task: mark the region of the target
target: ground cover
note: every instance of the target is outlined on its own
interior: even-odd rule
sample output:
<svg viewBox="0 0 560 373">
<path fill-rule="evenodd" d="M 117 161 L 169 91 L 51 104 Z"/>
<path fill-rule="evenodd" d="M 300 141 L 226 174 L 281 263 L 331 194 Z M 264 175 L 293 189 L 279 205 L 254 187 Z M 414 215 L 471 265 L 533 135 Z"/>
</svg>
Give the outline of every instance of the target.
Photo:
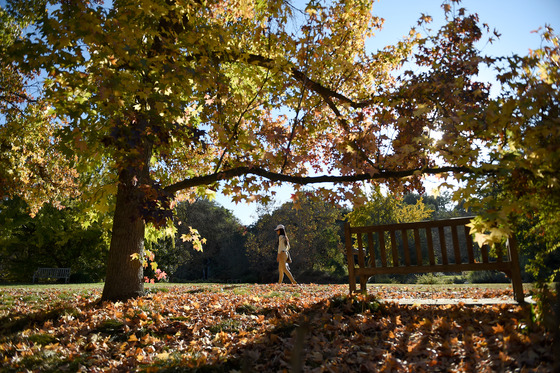
<svg viewBox="0 0 560 373">
<path fill-rule="evenodd" d="M 184 285 L 150 285 L 146 296 L 123 303 L 99 303 L 101 289 L 100 285 L 0 287 L 0 360 L 3 372 L 47 371 L 143 371 L 147 372 L 202 371 L 317 371 L 355 372 L 364 371 L 526 371 L 553 372 L 552 335 L 531 321 L 530 307 L 513 304 L 456 304 L 434 305 L 381 302 L 377 299 L 469 298 L 480 299 L 512 297 L 511 287 L 437 286 L 372 286 L 369 296 L 347 297 L 347 285 L 304 285 L 192 284 Z"/>
</svg>

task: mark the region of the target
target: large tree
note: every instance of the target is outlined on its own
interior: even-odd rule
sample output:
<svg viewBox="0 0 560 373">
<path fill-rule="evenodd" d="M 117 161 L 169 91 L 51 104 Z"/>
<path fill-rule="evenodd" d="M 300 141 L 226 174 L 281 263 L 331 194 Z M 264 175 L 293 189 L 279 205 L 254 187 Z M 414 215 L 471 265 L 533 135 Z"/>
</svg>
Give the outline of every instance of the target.
<svg viewBox="0 0 560 373">
<path fill-rule="evenodd" d="M 124 299 L 142 294 L 142 264 L 130 257 L 142 256 L 146 223 L 161 227 L 170 220 L 173 201 L 220 188 L 237 199 L 270 198 L 269 187 L 280 182 L 303 184 L 332 181 L 340 184 L 329 197 L 354 198 L 363 180 L 385 181 L 391 188 L 421 187 L 421 175 L 448 173 L 473 180 L 489 174 L 501 176 L 505 141 L 495 134 L 508 135 L 509 119 L 499 121 L 502 102 L 489 99 L 489 85 L 475 81 L 481 64 L 493 64 L 495 60 L 482 56 L 475 45 L 484 36 L 476 16 L 467 14 L 453 2 L 443 4 L 448 23 L 431 36 L 423 37 L 414 30 L 397 45 L 369 54 L 364 43 L 384 22 L 373 15 L 374 0 L 310 1 L 299 9 L 285 0 L 260 1 L 242 0 L 173 0 L 55 1 L 8 1 L 11 13 L 35 22 L 7 47 L 1 61 L 14 66 L 23 74 L 42 71 L 43 89 L 40 94 L 44 116 L 24 117 L 14 127 L 26 128 L 26 122 L 50 123 L 57 131 L 36 131 L 27 135 L 39 136 L 54 149 L 51 158 L 76 171 L 80 177 L 60 179 L 67 185 L 73 180 L 95 209 L 115 208 L 103 300 Z M 487 143 L 497 150 L 492 159 L 484 156 Z M 543 86 L 557 84 L 544 79 Z M 426 15 L 418 23 L 430 22 Z"/>
</svg>

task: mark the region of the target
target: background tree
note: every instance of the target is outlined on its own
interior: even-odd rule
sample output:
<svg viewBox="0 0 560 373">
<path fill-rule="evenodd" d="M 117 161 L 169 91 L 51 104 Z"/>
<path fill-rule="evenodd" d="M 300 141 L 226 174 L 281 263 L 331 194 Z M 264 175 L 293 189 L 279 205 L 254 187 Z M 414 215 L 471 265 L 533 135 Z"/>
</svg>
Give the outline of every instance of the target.
<svg viewBox="0 0 560 373">
<path fill-rule="evenodd" d="M 372 190 L 367 197 L 367 201 L 364 204 L 355 206 L 351 212 L 347 214 L 348 222 L 353 226 L 383 225 L 386 224 L 411 222 L 422 221 L 431 218 L 434 210 L 429 209 L 424 203 L 422 198 L 415 199 L 414 204 L 410 203 L 412 198 L 409 197 L 405 199 L 397 195 L 393 194 L 384 195 L 379 187 Z"/>
<path fill-rule="evenodd" d="M 151 0 L 116 0 L 105 5 L 84 1 L 56 1 L 49 5 L 28 1 L 8 1 L 10 13 L 35 24 L 8 46 L 2 60 L 24 74 L 43 73 L 42 116 L 28 116 L 9 122 L 15 131 L 2 133 L 3 143 L 12 144 L 11 138 L 41 136 L 48 149 L 49 170 L 69 169 L 63 186 L 78 186 L 95 209 L 115 207 L 103 300 L 125 299 L 143 293 L 141 261 L 129 259 L 143 256 L 146 223 L 161 227 L 170 222 L 173 201 L 219 188 L 236 199 L 267 200 L 271 185 L 282 182 L 302 183 L 339 182 L 339 189 L 324 192 L 327 198 L 359 199 L 361 182 L 374 179 L 388 184 L 394 191 L 421 187 L 421 175 L 443 174 L 471 180 L 499 177 L 509 166 L 510 149 L 497 134 L 508 131 L 510 112 L 500 115 L 501 110 L 524 99 L 525 92 L 512 92 L 511 100 L 491 100 L 488 85 L 478 81 L 479 66 L 496 64 L 496 60 L 482 56 L 476 46 L 483 36 L 477 17 L 444 3 L 447 23 L 435 34 L 424 38 L 414 30 L 400 43 L 369 54 L 364 43 L 383 23 L 371 13 L 373 1 L 333 1 L 325 4 L 312 0 L 300 11 L 284 0 L 263 2 Z M 539 106 L 554 104 L 554 80 L 534 76 L 547 94 L 532 89 Z M 547 185 L 554 180 L 545 167 L 553 166 L 549 161 L 531 164 L 537 181 Z M 557 51 L 551 50 L 551 55 L 535 55 L 528 61 L 554 61 Z M 525 114 L 513 119 L 542 128 Z M 44 183 L 45 195 L 58 190 L 56 183 Z M 506 200 L 501 209 L 507 216 L 515 202 Z M 504 72 L 503 79 L 515 86 L 517 77 Z M 30 186 L 6 191 L 10 195 L 36 188 Z M 539 141 L 519 144 L 542 149 Z M 32 128 L 33 133 L 17 132 L 17 128 Z M 420 27 L 431 20 L 428 16 L 421 17 Z M 487 145 L 495 151 L 488 158 Z M 40 166 L 32 175 L 42 175 Z M 34 199 L 36 206 L 45 200 Z"/>
<path fill-rule="evenodd" d="M 278 244 L 278 238 L 274 228 L 279 224 L 285 225 L 290 242 L 292 258 L 294 262 L 289 266 L 297 281 L 317 283 L 327 281 L 339 281 L 346 273 L 343 246 L 343 233 L 342 226 L 343 210 L 328 203 L 308 196 L 302 196 L 298 203 L 288 202 L 283 204 L 269 214 L 260 215 L 258 222 L 249 231 L 247 242 L 247 254 L 251 263 L 251 267 L 257 275 L 259 281 L 268 282 L 276 282 L 278 278 L 278 266 L 276 259 Z"/>
<path fill-rule="evenodd" d="M 159 265 L 169 274 L 172 281 L 203 280 L 224 281 L 239 280 L 247 277 L 249 271 L 244 242 L 244 235 L 245 229 L 238 220 L 230 211 L 206 199 L 199 199 L 191 203 L 180 203 L 176 209 L 176 220 L 178 228 L 177 238 L 185 234 L 190 234 L 191 229 L 195 229 L 205 239 L 201 250 L 196 250 L 192 242 L 177 239 L 173 248 L 168 246 L 167 250 L 157 249 L 156 256 Z M 190 227 L 186 222 L 192 222 Z"/>
<path fill-rule="evenodd" d="M 280 223 L 274 217 L 274 211 L 260 216 L 257 222 L 251 228 L 248 233 L 246 244 L 248 258 L 256 279 L 255 282 L 270 283 L 277 281 L 278 277 L 276 276 L 278 269 L 278 265 L 276 261 L 277 253 L 277 246 L 274 246 L 278 239 L 278 235 L 272 230 Z"/>
<path fill-rule="evenodd" d="M 409 193 L 404 196 L 402 200 L 405 204 L 412 205 L 416 205 L 421 200 L 427 210 L 431 210 L 432 212 L 430 219 L 445 219 L 453 217 L 466 216 L 471 216 L 473 214 L 464 209 L 464 201 L 455 204 L 450 193 L 446 193 L 435 195 L 423 195 L 416 193 Z"/>
<path fill-rule="evenodd" d="M 30 209 L 23 200 L 18 198 L 11 200 L 4 200 L 0 202 L 0 256 L 2 264 L 2 280 L 10 282 L 28 282 L 32 279 L 34 271 L 39 267 L 70 267 L 72 271 L 70 280 L 80 282 L 93 282 L 100 281 L 105 273 L 105 266 L 108 249 L 108 238 L 107 231 L 101 224 L 95 223 L 87 227 L 82 226 L 82 216 L 80 206 L 75 203 L 69 203 L 65 209 L 59 209 L 49 204 L 44 205 L 34 217 L 30 217 Z"/>
</svg>

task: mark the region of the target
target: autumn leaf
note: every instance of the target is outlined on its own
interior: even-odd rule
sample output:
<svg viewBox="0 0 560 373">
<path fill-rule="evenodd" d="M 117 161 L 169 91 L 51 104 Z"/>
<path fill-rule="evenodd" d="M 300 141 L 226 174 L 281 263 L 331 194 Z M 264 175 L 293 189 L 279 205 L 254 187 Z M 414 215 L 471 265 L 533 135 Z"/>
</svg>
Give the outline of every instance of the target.
<svg viewBox="0 0 560 373">
<path fill-rule="evenodd" d="M 14 319 L 21 319 L 17 326 L 1 325 L 2 337 L 0 344 L 4 362 L 23 370 L 39 370 L 49 363 L 62 370 L 65 364 L 78 356 L 99 368 L 109 370 L 112 364 L 126 365 L 129 370 L 157 371 L 166 368 L 178 370 L 203 369 L 219 366 L 221 370 L 259 369 L 265 371 L 278 371 L 291 368 L 296 338 L 304 338 L 305 346 L 300 355 L 302 369 L 335 369 L 339 371 L 359 371 L 363 365 L 374 371 L 389 368 L 400 371 L 430 367 L 447 370 L 483 370 L 491 359 L 496 370 L 532 369 L 552 370 L 551 333 L 534 323 L 529 330 L 517 326 L 527 316 L 523 308 L 515 304 L 493 305 L 405 305 L 392 302 L 382 304 L 380 309 L 374 312 L 350 307 L 357 301 L 364 302 L 379 298 L 429 299 L 435 295 L 456 299 L 511 296 L 511 290 L 467 287 L 420 291 L 400 286 L 372 286 L 369 296 L 349 297 L 347 285 L 324 285 L 304 284 L 302 288 L 276 285 L 249 285 L 191 284 L 168 286 L 166 291 L 156 292 L 125 302 L 106 303 L 105 307 L 95 306 L 101 292 L 98 287 L 88 292 L 95 297 L 72 296 L 73 290 L 54 291 L 46 288 L 31 291 L 23 288 L 0 289 L 2 299 L 13 299 L 12 304 L 2 312 Z M 46 350 L 61 356 L 60 364 L 41 357 Z M 78 318 L 68 318 L 64 313 L 66 308 L 83 310 Z M 34 359 L 19 359 L 33 351 L 43 351 Z M 249 303 L 256 314 L 247 314 Z M 66 303 L 59 311 L 53 305 Z"/>
<path fill-rule="evenodd" d="M 495 326 L 492 326 L 492 329 L 495 334 L 503 334 L 504 332 L 505 331 L 503 326 L 499 324 Z"/>
</svg>

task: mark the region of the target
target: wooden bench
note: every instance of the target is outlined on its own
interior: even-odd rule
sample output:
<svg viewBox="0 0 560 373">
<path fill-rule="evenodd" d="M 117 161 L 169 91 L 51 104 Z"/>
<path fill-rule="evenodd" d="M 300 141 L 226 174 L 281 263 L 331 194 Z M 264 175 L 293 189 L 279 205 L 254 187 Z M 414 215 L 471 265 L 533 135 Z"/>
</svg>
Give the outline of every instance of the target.
<svg viewBox="0 0 560 373">
<path fill-rule="evenodd" d="M 37 281 L 41 278 L 54 278 L 59 279 L 64 278 L 66 283 L 68 283 L 70 275 L 70 268 L 38 268 L 35 272 L 33 276 L 33 284 L 37 279 Z"/>
<path fill-rule="evenodd" d="M 480 271 L 493 270 L 502 271 L 511 279 L 515 300 L 520 303 L 524 302 L 523 290 L 518 255 L 517 243 L 514 236 L 510 237 L 505 246 L 497 245 L 495 255 L 490 255 L 488 246 L 479 247 L 473 242 L 468 225 L 472 217 L 430 221 L 359 227 L 352 227 L 346 222 L 345 229 L 345 242 L 349 276 L 350 294 L 356 292 L 356 281 L 358 277 L 361 293 L 367 293 L 367 282 L 370 276 L 385 274 L 400 274 L 446 272 Z M 364 244 L 367 240 L 367 251 Z"/>
</svg>

